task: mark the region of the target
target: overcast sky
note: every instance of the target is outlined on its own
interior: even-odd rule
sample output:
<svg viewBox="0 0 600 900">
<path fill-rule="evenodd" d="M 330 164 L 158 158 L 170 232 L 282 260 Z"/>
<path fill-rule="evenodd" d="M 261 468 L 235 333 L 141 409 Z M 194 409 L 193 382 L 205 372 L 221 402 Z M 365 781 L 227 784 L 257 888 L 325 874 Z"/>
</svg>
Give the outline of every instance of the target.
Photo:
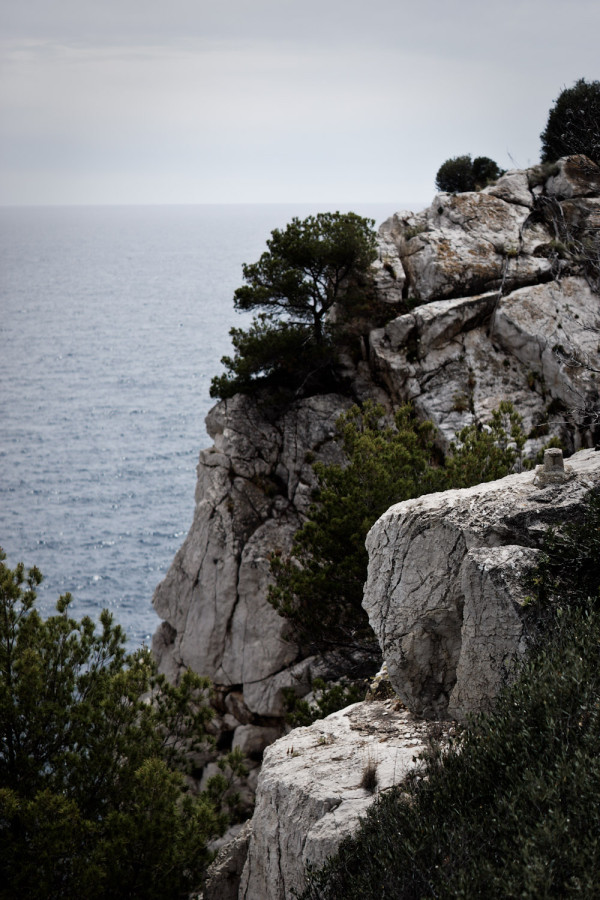
<svg viewBox="0 0 600 900">
<path fill-rule="evenodd" d="M 463 153 L 491 156 L 504 168 L 533 164 L 539 160 L 539 135 L 559 91 L 579 78 L 600 79 L 600 2 L 591 0 L 508 0 L 496 5 L 473 0 L 197 0 L 4 0 L 0 13 L 0 204 L 77 203 L 363 202 L 406 203 L 431 200 L 436 172 L 443 160 Z"/>
</svg>

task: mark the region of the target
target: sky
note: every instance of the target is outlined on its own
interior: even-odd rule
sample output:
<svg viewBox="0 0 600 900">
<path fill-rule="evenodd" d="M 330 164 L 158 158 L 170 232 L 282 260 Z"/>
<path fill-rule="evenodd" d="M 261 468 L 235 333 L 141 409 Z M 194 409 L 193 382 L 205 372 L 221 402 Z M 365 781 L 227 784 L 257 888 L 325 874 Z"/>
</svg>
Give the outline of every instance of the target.
<svg viewBox="0 0 600 900">
<path fill-rule="evenodd" d="M 0 9 L 0 204 L 132 204 L 322 202 L 424 203 L 432 200 L 436 170 L 446 159 L 467 153 L 492 157 L 503 168 L 527 167 L 539 161 L 541 132 L 556 96 L 579 78 L 600 80 L 600 2 L 593 0 L 507 0 L 497 5 L 475 0 L 133 0 L 4 0 Z"/>
</svg>

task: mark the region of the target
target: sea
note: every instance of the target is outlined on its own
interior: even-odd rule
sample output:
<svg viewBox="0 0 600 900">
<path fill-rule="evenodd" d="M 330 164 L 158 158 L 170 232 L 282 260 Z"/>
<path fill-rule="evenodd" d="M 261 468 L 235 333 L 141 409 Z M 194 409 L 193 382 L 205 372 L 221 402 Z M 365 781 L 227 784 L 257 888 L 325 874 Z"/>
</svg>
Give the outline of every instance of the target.
<svg viewBox="0 0 600 900">
<path fill-rule="evenodd" d="M 294 204 L 240 205 L 0 207 L 0 543 L 12 568 L 19 561 L 40 568 L 45 578 L 38 591 L 38 607 L 43 615 L 51 615 L 60 594 L 72 593 L 71 615 L 96 619 L 105 607 L 125 630 L 129 651 L 148 643 L 160 621 L 150 604 L 155 587 L 162 580 L 192 521 L 198 451 L 210 445 L 203 420 L 214 402 L 209 395 L 211 378 L 222 371 L 221 357 L 231 351 L 229 328 L 247 325 L 250 318 L 233 310 L 233 291 L 242 284 L 242 264 L 257 261 L 273 228 L 283 228 L 292 218 L 337 209 L 371 217 L 379 224 L 404 204 L 359 204 L 352 205 Z"/>
</svg>

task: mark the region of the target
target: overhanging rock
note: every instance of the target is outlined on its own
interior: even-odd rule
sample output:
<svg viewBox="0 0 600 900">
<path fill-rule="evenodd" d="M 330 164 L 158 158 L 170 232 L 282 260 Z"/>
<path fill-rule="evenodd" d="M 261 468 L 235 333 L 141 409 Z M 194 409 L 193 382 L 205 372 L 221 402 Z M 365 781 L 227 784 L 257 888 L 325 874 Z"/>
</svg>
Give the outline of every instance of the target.
<svg viewBox="0 0 600 900">
<path fill-rule="evenodd" d="M 565 481 L 546 483 L 531 471 L 467 489 L 443 492 L 405 501 L 390 508 L 373 526 L 367 538 L 369 568 L 363 603 L 380 644 L 393 687 L 412 711 L 424 716 L 462 718 L 470 712 L 487 708 L 498 692 L 516 658 L 525 650 L 521 610 L 526 593 L 522 578 L 536 563 L 541 536 L 549 526 L 581 517 L 583 501 L 592 489 L 600 490 L 600 453 L 585 449 L 567 460 Z"/>
</svg>

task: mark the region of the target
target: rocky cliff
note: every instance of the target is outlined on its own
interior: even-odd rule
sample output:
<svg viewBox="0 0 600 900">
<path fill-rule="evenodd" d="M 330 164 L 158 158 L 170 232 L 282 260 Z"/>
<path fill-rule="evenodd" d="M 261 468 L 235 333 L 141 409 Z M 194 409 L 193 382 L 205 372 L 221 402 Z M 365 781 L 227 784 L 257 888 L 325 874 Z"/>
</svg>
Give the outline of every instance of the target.
<svg viewBox="0 0 600 900">
<path fill-rule="evenodd" d="M 437 427 L 444 447 L 462 427 L 476 420 L 483 421 L 502 399 L 510 398 L 521 413 L 530 439 L 526 449 L 532 454 L 553 434 L 559 434 L 568 451 L 595 444 L 598 402 L 597 359 L 600 313 L 593 266 L 600 222 L 600 169 L 582 156 L 562 160 L 546 178 L 540 169 L 510 172 L 481 193 L 438 194 L 429 208 L 419 214 L 397 213 L 380 226 L 380 258 L 374 268 L 379 295 L 393 308 L 410 309 L 369 334 L 361 362 L 345 358 L 341 393 L 307 397 L 280 409 L 267 397 L 237 396 L 216 405 L 207 416 L 207 429 L 215 445 L 200 453 L 194 522 L 164 581 L 157 587 L 153 603 L 163 622 L 152 643 L 162 671 L 175 678 L 180 668 L 187 665 L 211 677 L 227 693 L 234 692 L 241 726 L 258 717 L 279 717 L 282 712 L 282 686 L 294 686 L 300 694 L 308 690 L 312 662 L 302 661 L 281 620 L 266 601 L 269 552 L 286 548 L 307 510 L 315 483 L 312 460 L 337 461 L 341 456 L 335 442 L 335 419 L 352 403 L 372 396 L 390 409 L 408 400 Z M 583 253 L 568 252 L 567 239 L 573 247 L 588 247 L 588 267 Z"/>
<path fill-rule="evenodd" d="M 259 780 L 246 861 L 237 895 L 240 900 L 291 900 L 303 889 L 305 866 L 319 867 L 334 852 L 345 835 L 353 831 L 378 792 L 402 781 L 418 762 L 416 756 L 426 745 L 431 722 L 422 715 L 444 717 L 436 738 L 453 727 L 448 718 L 487 708 L 527 645 L 524 630 L 525 577 L 537 563 L 541 536 L 551 524 L 579 520 L 589 491 L 600 492 L 600 451 L 584 450 L 573 455 L 563 470 L 553 466 L 552 451 L 544 467 L 472 488 L 429 495 L 395 505 L 372 527 L 368 540 L 370 561 L 364 603 L 387 660 L 390 680 L 401 699 L 358 703 L 315 724 L 292 732 L 267 750 Z M 363 783 L 370 765 L 374 771 L 369 794 Z M 218 894 L 209 894 L 206 900 L 216 900 Z"/>
<path fill-rule="evenodd" d="M 391 410 L 409 399 L 420 416 L 434 421 L 443 450 L 464 425 L 485 420 L 502 399 L 511 399 L 523 416 L 531 456 L 554 434 L 569 452 L 593 446 L 598 439 L 598 344 L 600 332 L 599 275 L 600 169 L 584 157 L 571 157 L 551 168 L 509 172 L 485 191 L 457 195 L 439 194 L 423 213 L 396 213 L 379 228 L 379 261 L 373 266 L 377 291 L 391 309 L 390 322 L 362 337 L 362 359 L 343 358 L 339 393 L 306 397 L 281 408 L 265 395 L 235 397 L 217 404 L 206 419 L 213 446 L 200 453 L 194 522 L 153 602 L 163 621 L 152 644 L 161 670 L 175 680 L 182 666 L 190 666 L 215 681 L 217 715 L 214 725 L 219 747 L 238 746 L 258 764 L 265 747 L 285 731 L 283 689 L 291 687 L 300 696 L 309 692 L 314 675 L 335 675 L 336 660 L 302 656 L 283 621 L 266 601 L 270 552 L 289 549 L 293 535 L 306 514 L 315 482 L 312 461 L 340 461 L 334 433 L 337 416 L 354 402 L 373 397 Z M 379 638 L 386 654 L 393 643 L 411 662 L 404 667 L 391 662 L 393 685 L 417 713 L 451 715 L 480 703 L 469 689 L 471 658 L 487 628 L 472 622 L 474 613 L 458 596 L 477 582 L 495 584 L 498 595 L 509 596 L 512 587 L 494 574 L 502 556 L 528 562 L 531 543 L 518 541 L 521 555 L 511 556 L 510 541 L 502 540 L 462 538 L 449 525 L 441 526 L 436 562 L 427 578 L 435 578 L 438 564 L 453 570 L 452 589 L 438 587 L 446 599 L 435 612 L 426 603 L 413 620 L 391 625 L 387 619 Z M 514 645 L 481 675 L 480 695 L 493 692 Z M 507 600 L 501 617 L 509 642 L 519 639 L 519 625 Z M 392 566 L 385 537 L 378 546 L 380 576 Z M 253 892 L 254 875 L 246 873 L 244 898 L 271 896 Z M 411 538 L 406 571 L 419 580 Z M 429 675 L 413 675 L 413 667 L 428 659 Z M 255 849 L 251 871 L 260 871 Z M 416 585 L 406 582 L 408 598 Z M 498 546 L 492 561 L 489 547 Z"/>
</svg>

